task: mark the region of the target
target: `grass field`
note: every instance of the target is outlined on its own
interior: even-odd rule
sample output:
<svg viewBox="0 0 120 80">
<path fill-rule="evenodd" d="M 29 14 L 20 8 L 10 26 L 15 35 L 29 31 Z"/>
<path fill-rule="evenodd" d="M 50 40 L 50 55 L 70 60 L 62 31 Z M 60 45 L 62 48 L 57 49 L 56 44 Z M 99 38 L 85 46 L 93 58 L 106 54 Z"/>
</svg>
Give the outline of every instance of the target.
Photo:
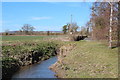
<svg viewBox="0 0 120 80">
<path fill-rule="evenodd" d="M 10 44 L 16 44 L 29 43 L 35 43 L 33 42 L 38 43 L 45 41 L 49 41 L 54 38 L 57 38 L 59 36 L 53 35 L 51 36 L 2 36 L 2 41 L 1 40 L 0 43 L 1 41 L 3 46 L 4 45 L 10 45 L 8 44 L 12 45 Z"/>
<path fill-rule="evenodd" d="M 57 44 L 61 44 L 63 45 L 70 44 L 74 44 L 76 45 L 74 49 L 68 53 L 67 53 L 66 57 L 63 58 L 63 63 L 65 64 L 61 64 L 62 66 L 60 70 L 59 68 L 58 74 L 59 72 L 66 75 L 62 76 L 64 78 L 116 78 L 118 74 L 118 54 L 117 52 L 118 48 L 111 49 L 110 50 L 106 44 L 106 42 L 92 41 L 87 41 L 83 40 L 81 41 L 71 41 L 65 42 L 61 41 L 57 41 Z M 50 38 L 54 38 L 53 39 L 57 37 L 62 37 L 60 36 L 3 36 L 2 38 L 3 44 L 14 44 L 14 45 L 11 46 L 7 45 L 4 46 L 3 51 L 5 51 L 5 54 L 6 56 L 9 51 L 10 55 L 17 55 L 13 53 L 20 53 L 19 55 L 23 54 L 23 53 L 25 54 L 30 51 L 34 48 L 39 44 L 41 44 L 40 45 L 44 43 L 44 39 L 46 43 Z M 14 43 L 18 43 L 16 44 Z"/>
<path fill-rule="evenodd" d="M 63 67 L 61 71 L 61 73 L 65 73 L 65 75 L 61 77 L 70 78 L 114 78 L 118 76 L 118 54 L 117 52 L 118 48 L 110 49 L 104 44 L 100 42 L 96 41 L 78 41 L 80 42 L 75 42 L 76 46 L 72 51 L 68 53 L 66 57 L 63 58 L 63 63 L 65 63 L 61 66 Z"/>
<path fill-rule="evenodd" d="M 2 41 L 25 41 L 38 40 L 42 40 L 46 38 L 58 37 L 56 36 L 2 36 Z"/>
</svg>

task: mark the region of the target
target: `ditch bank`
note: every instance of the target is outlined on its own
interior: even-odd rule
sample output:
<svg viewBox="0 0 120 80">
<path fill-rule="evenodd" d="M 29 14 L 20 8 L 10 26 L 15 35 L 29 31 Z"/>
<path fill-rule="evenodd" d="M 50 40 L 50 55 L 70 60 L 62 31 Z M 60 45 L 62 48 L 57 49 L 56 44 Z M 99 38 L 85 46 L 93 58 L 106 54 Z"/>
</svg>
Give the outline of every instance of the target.
<svg viewBox="0 0 120 80">
<path fill-rule="evenodd" d="M 34 79 L 39 78 L 57 78 L 53 75 L 55 75 L 55 71 L 54 73 L 53 71 L 49 69 L 49 65 L 50 66 L 56 62 L 57 60 L 57 56 L 53 57 L 49 59 L 43 61 L 39 63 L 34 64 L 27 66 L 25 66 L 18 71 L 12 76 L 12 80 L 15 80 L 17 78 L 36 78 Z"/>
<path fill-rule="evenodd" d="M 78 41 L 83 40 L 89 36 L 83 35 L 73 35 L 75 34 L 68 36 L 70 37 L 69 40 L 72 41 Z"/>
<path fill-rule="evenodd" d="M 59 51 L 58 56 L 58 61 L 53 65 L 49 68 L 55 72 L 57 77 L 60 78 L 117 78 L 118 70 L 118 62 L 117 48 L 111 49 L 108 48 L 103 42 L 93 41 L 81 41 L 77 42 L 70 42 L 70 44 L 62 46 Z"/>
<path fill-rule="evenodd" d="M 84 35 L 80 35 L 72 34 L 73 35 L 69 34 L 71 35 L 66 35 L 61 37 L 53 38 L 50 39 L 52 40 L 65 41 L 65 42 L 68 41 L 78 41 L 83 40 L 89 36 Z"/>
<path fill-rule="evenodd" d="M 38 44 L 36 43 L 23 43 L 18 45 L 14 44 L 16 45 L 8 45 L 2 46 L 2 57 L 3 55 L 2 64 L 2 76 L 3 80 L 5 78 L 11 78 L 14 73 L 18 71 L 21 67 L 31 65 L 48 59 L 52 57 L 57 55 L 58 56 L 58 60 L 54 65 L 50 66 L 50 69 L 57 73 L 56 76 L 61 75 L 61 76 L 65 74 L 60 73 L 60 68 L 64 68 L 61 66 L 64 65 L 63 61 L 62 61 L 66 56 L 75 46 L 75 44 L 68 44 L 61 47 L 56 43 L 54 42 L 43 42 Z M 81 36 L 71 36 L 69 39 L 69 41 L 78 41 L 83 39 L 87 36 L 79 37 Z M 65 69 L 67 69 L 66 67 Z"/>
<path fill-rule="evenodd" d="M 22 45 L 16 45 L 2 46 L 2 53 L 3 57 L 2 62 L 2 78 L 5 79 L 10 79 L 14 73 L 18 71 L 21 67 L 30 65 L 46 60 L 52 57 L 57 55 L 58 48 L 60 48 L 57 46 L 59 45 L 53 42 L 46 42 L 36 45 L 30 49 L 29 50 L 30 46 L 31 45 L 27 46 L 29 45 L 25 46 L 25 45 L 20 46 Z M 27 47 L 29 48 L 24 48 Z M 25 47 L 22 47 L 23 46 Z"/>
<path fill-rule="evenodd" d="M 64 78 L 64 75 L 66 75 L 63 71 L 63 70 L 67 70 L 70 68 L 62 66 L 65 65 L 64 60 L 64 58 L 68 55 L 69 55 L 70 52 L 75 48 L 76 44 L 75 43 L 73 44 L 68 44 L 63 46 L 59 48 L 59 51 L 57 56 L 58 58 L 57 62 L 49 67 L 50 69 L 56 73 L 55 76 L 59 78 Z"/>
</svg>

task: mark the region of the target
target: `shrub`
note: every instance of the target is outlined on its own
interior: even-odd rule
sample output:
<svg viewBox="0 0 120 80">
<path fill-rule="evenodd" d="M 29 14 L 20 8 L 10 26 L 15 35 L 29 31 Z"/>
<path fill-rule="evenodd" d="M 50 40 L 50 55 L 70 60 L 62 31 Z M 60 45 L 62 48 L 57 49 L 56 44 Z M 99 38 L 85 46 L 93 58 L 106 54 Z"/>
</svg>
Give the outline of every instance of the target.
<svg viewBox="0 0 120 80">
<path fill-rule="evenodd" d="M 45 60 L 51 57 L 56 55 L 57 54 L 58 44 L 57 44 L 53 42 L 41 42 L 40 44 L 34 45 L 30 43 L 28 43 L 20 45 L 10 45 L 2 46 L 2 54 L 4 58 L 3 57 L 2 61 L 3 75 L 2 73 L 3 78 L 8 77 L 8 78 L 12 76 L 12 74 L 16 72 L 19 68 L 21 66 L 32 64 L 35 64 L 33 63 L 38 62 L 42 60 Z"/>
<path fill-rule="evenodd" d="M 55 56 L 57 53 L 57 46 L 59 45 L 53 42 L 47 42 L 39 44 L 36 48 L 33 49 L 33 56 L 37 56 L 34 58 L 37 59 L 41 56 L 45 58 L 46 56 L 46 58 L 49 57 Z"/>
<path fill-rule="evenodd" d="M 19 68 L 19 64 L 18 60 L 14 60 L 16 59 L 5 57 L 7 58 L 3 58 L 2 61 L 2 77 L 5 78 L 10 78 L 14 72 L 16 72 Z"/>
</svg>

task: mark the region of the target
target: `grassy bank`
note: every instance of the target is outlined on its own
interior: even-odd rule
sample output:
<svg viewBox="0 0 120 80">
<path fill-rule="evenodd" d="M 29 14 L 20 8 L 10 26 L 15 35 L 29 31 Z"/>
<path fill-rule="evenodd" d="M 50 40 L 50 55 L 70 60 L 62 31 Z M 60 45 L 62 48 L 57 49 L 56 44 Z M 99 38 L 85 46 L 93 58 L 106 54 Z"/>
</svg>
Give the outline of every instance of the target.
<svg viewBox="0 0 120 80">
<path fill-rule="evenodd" d="M 47 41 L 43 41 L 38 43 L 31 42 L 33 43 L 25 43 L 14 45 L 3 45 L 2 48 L 2 57 L 3 55 L 2 62 L 2 77 L 5 78 L 10 78 L 21 66 L 25 66 L 29 65 L 45 60 L 50 58 L 51 57 L 56 55 L 57 54 L 58 44 L 55 42 Z"/>
<path fill-rule="evenodd" d="M 3 76 L 6 77 L 6 75 L 10 74 L 11 76 L 11 72 L 9 71 L 16 71 L 22 66 L 30 65 L 36 63 L 36 62 L 44 60 L 56 55 L 57 51 L 57 49 L 60 54 L 58 56 L 59 59 L 58 64 L 59 64 L 57 67 L 53 68 L 57 70 L 55 71 L 59 77 L 66 78 L 112 78 L 117 77 L 118 67 L 118 61 L 117 48 L 111 49 L 109 49 L 105 42 L 91 41 L 70 41 L 64 42 L 64 36 L 60 36 L 57 39 L 58 36 L 3 36 L 2 48 L 3 64 Z M 16 69 L 16 70 L 14 69 L 15 67 Z M 59 47 L 59 51 L 58 49 Z"/>
<path fill-rule="evenodd" d="M 71 42 L 77 45 L 69 52 L 64 54 L 66 54 L 66 56 L 63 56 L 62 60 L 61 61 L 63 62 L 59 62 L 58 61 L 59 65 L 60 66 L 56 67 L 56 72 L 58 73 L 58 77 L 67 78 L 113 78 L 117 77 L 118 71 L 118 57 L 117 48 L 111 49 L 110 49 L 104 44 L 100 42 L 94 41 L 81 41 L 77 42 Z"/>
</svg>

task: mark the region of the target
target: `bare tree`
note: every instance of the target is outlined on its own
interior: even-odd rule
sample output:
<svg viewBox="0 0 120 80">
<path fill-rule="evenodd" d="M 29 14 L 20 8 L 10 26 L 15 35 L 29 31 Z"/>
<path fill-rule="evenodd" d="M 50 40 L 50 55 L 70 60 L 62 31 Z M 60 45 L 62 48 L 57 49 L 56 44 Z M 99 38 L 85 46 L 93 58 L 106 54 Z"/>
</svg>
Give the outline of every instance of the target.
<svg viewBox="0 0 120 80">
<path fill-rule="evenodd" d="M 27 35 L 32 33 L 35 28 L 31 25 L 29 24 L 24 24 L 22 28 L 21 28 L 24 33 L 25 31 L 25 35 L 26 33 Z"/>
<path fill-rule="evenodd" d="M 112 42 L 113 38 L 115 40 L 117 36 L 116 35 L 116 31 L 117 33 L 116 29 L 117 21 L 116 23 L 117 19 L 117 15 L 116 15 L 118 10 L 117 9 L 117 5 L 114 1 L 112 4 L 113 4 L 112 9 L 111 11 L 111 7 L 109 3 L 107 2 L 101 2 L 103 3 L 99 2 L 95 2 L 92 7 L 91 10 L 92 8 L 91 20 L 90 20 L 92 24 L 92 30 L 93 38 L 96 39 L 100 40 L 101 39 L 107 39 L 105 40 L 109 39 L 109 43 Z"/>
<path fill-rule="evenodd" d="M 6 29 L 5 31 L 5 35 L 9 35 L 9 29 Z"/>
<path fill-rule="evenodd" d="M 64 33 L 65 35 L 68 31 L 68 24 L 63 26 L 63 30 L 62 30 Z"/>
<path fill-rule="evenodd" d="M 118 41 L 117 46 L 118 44 L 119 49 L 118 49 L 120 53 L 120 23 L 119 25 L 120 21 L 120 0 L 118 3 L 118 31 L 117 29 L 118 35 Z"/>
<path fill-rule="evenodd" d="M 50 35 L 50 31 L 47 31 L 47 35 L 49 36 Z"/>
<path fill-rule="evenodd" d="M 77 24 L 78 23 L 73 23 L 69 24 L 70 29 L 69 27 L 69 32 L 73 34 L 74 33 L 76 33 L 79 27 Z"/>
<path fill-rule="evenodd" d="M 109 35 L 109 48 L 112 48 L 112 28 L 113 16 L 113 6 L 112 2 L 109 2 L 111 8 L 110 9 L 110 22 Z"/>
</svg>

